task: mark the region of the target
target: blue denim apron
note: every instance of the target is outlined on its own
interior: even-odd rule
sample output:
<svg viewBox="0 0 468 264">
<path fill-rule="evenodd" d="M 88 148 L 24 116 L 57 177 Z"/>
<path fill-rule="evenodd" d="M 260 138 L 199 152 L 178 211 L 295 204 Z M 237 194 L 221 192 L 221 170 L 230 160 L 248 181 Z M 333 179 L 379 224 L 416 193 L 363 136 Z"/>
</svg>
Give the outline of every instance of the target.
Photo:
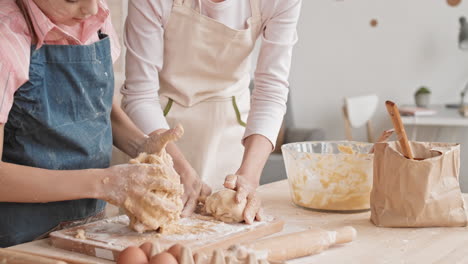
<svg viewBox="0 0 468 264">
<path fill-rule="evenodd" d="M 32 46 L 29 73 L 29 81 L 20 87 L 14 95 L 14 103 L 4 130 L 3 161 L 21 165 L 54 170 L 74 170 L 94 168 L 105 168 L 109 166 L 112 148 L 112 137 L 110 117 L 114 85 L 114 79 L 109 37 L 99 33 L 100 41 L 90 45 L 44 45 L 38 51 Z M 37 238 L 65 222 L 87 218 L 102 212 L 105 206 L 105 201 L 93 199 L 76 200 L 46 203 L 0 203 L 0 248 L 33 240 Z M 52 188 L 61 188 L 58 184 Z"/>
</svg>

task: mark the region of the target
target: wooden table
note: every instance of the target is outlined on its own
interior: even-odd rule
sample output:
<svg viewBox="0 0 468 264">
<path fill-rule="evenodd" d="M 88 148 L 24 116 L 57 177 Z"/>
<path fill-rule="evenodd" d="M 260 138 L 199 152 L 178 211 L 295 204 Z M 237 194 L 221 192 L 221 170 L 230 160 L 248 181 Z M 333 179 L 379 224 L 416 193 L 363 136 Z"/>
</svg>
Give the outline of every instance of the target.
<svg viewBox="0 0 468 264">
<path fill-rule="evenodd" d="M 294 260 L 287 262 L 293 264 L 334 263 L 468 263 L 468 228 L 377 228 L 369 220 L 370 216 L 369 212 L 354 214 L 321 213 L 296 207 L 290 200 L 287 180 L 261 186 L 259 190 L 266 213 L 282 217 L 286 222 L 285 228 L 281 234 L 294 232 L 307 229 L 309 227 L 320 227 L 328 229 L 334 229 L 346 225 L 354 226 L 358 232 L 357 240 L 349 244 L 333 247 L 321 254 Z M 48 245 L 46 240 L 41 240 L 12 247 L 18 250 L 58 256 L 88 263 L 112 263 L 112 262 L 82 255 L 53 248 Z"/>
</svg>

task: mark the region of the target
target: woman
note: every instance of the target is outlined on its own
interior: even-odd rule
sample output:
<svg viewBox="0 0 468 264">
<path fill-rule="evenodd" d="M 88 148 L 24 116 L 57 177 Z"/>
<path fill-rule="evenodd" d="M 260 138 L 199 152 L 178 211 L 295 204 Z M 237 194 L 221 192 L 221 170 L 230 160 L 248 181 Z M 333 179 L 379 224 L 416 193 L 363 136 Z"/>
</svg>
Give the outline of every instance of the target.
<svg viewBox="0 0 468 264">
<path fill-rule="evenodd" d="M 119 45 L 110 21 L 109 11 L 104 3 L 96 0 L 1 0 L 0 5 L 0 86 L 1 90 L 0 117 L 0 151 L 2 158 L 0 165 L 0 247 L 6 247 L 40 238 L 52 231 L 78 220 L 84 222 L 103 216 L 105 200 L 121 206 L 130 191 L 137 196 L 144 196 L 144 187 L 152 182 L 148 174 L 155 168 L 135 165 L 124 165 L 108 168 L 111 155 L 112 143 L 132 157 L 142 151 L 155 152 L 159 137 L 156 133 L 146 137 L 113 101 L 113 74 L 112 63 L 119 55 Z M 179 132 L 171 130 L 166 133 Z"/>
<path fill-rule="evenodd" d="M 288 80 L 292 49 L 297 40 L 296 27 L 302 0 L 129 0 L 129 8 L 124 39 L 127 48 L 126 61 L 126 82 L 122 89 L 124 109 L 137 126 L 147 133 L 163 130 L 177 123 L 182 123 L 186 132 L 183 139 L 169 147 L 169 152 L 174 158 L 183 182 L 197 177 L 197 173 L 213 188 L 220 188 L 224 182 L 225 187 L 237 190 L 237 201 L 249 200 L 243 217 L 250 224 L 259 213 L 259 202 L 255 195 L 262 169 L 274 145 L 285 112 L 288 89 Z M 254 78 L 255 86 L 251 102 L 248 88 L 250 80 L 250 64 L 249 57 L 259 36 L 263 38 Z M 195 201 L 189 199 L 186 211 L 194 207 Z"/>
</svg>

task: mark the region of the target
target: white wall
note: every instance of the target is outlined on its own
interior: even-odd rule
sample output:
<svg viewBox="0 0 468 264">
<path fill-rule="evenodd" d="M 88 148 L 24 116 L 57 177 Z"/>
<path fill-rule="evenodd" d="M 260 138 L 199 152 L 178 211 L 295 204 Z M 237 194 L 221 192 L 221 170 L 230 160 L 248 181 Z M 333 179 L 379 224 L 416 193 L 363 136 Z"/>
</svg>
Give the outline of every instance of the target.
<svg viewBox="0 0 468 264">
<path fill-rule="evenodd" d="M 304 0 L 300 22 L 298 26 L 299 40 L 294 52 L 290 81 L 294 118 L 297 125 L 303 127 L 320 127 L 326 129 L 327 139 L 332 140 L 345 138 L 341 108 L 344 97 L 372 93 L 378 94 L 380 101 L 378 111 L 373 119 L 375 131 L 378 135 L 384 129 L 391 128 L 391 123 L 386 114 L 384 100 L 392 100 L 400 104 L 413 104 L 413 92 L 421 85 L 426 85 L 433 91 L 432 102 L 438 104 L 459 101 L 459 93 L 468 78 L 468 51 L 459 50 L 457 44 L 459 25 L 458 18 L 462 15 L 468 16 L 468 0 L 455 7 L 448 6 L 444 0 L 431 1 L 425 0 Z M 468 191 L 468 171 L 466 159 L 462 156 L 462 182 L 464 191 Z M 365 129 L 353 129 L 356 140 L 366 140 Z M 369 23 L 374 18 L 378 20 L 378 27 L 371 27 Z M 463 130 L 462 135 L 468 134 L 468 130 Z M 459 141 L 468 141 L 463 136 Z M 444 131 L 451 134 L 450 128 Z M 437 139 L 444 140 L 443 136 Z"/>
<path fill-rule="evenodd" d="M 343 97 L 376 92 L 381 101 L 376 118 L 376 131 L 392 126 L 386 114 L 383 102 L 388 99 L 401 104 L 413 103 L 413 93 L 419 85 L 427 85 L 433 92 L 433 103 L 458 102 L 460 89 L 468 78 L 468 51 L 458 50 L 457 43 L 459 24 L 458 19 L 460 15 L 468 15 L 468 5 L 467 1 L 454 8 L 447 5 L 445 1 L 409 0 L 304 0 L 298 31 L 300 40 L 295 48 L 290 79 L 291 93 L 296 124 L 306 127 L 320 127 L 325 128 L 329 139 L 344 139 L 344 130 L 341 113 Z M 364 130 L 352 131 L 362 140 L 366 139 Z M 379 22 L 377 27 L 371 27 L 369 21 L 374 18 Z"/>
</svg>

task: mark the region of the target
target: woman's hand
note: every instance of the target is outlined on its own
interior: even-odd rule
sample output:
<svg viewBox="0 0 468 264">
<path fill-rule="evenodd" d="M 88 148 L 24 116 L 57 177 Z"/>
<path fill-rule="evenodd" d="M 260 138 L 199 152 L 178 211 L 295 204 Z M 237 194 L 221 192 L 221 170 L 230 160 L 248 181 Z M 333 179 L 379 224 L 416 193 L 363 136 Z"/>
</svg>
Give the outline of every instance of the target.
<svg viewBox="0 0 468 264">
<path fill-rule="evenodd" d="M 224 187 L 237 191 L 236 200 L 239 203 L 246 199 L 248 200 L 244 211 L 244 219 L 247 224 L 252 224 L 255 219 L 261 221 L 263 213 L 261 207 L 261 203 L 260 199 L 256 193 L 256 190 L 259 185 L 260 176 L 267 159 L 273 148 L 273 146 L 267 138 L 261 135 L 255 134 L 245 138 L 244 143 L 245 149 L 241 166 L 235 175 L 228 175 L 225 179 Z"/>
<path fill-rule="evenodd" d="M 239 203 L 246 199 L 247 199 L 246 206 L 244 210 L 244 221 L 248 224 L 252 224 L 255 220 L 262 221 L 263 212 L 261 206 L 261 201 L 256 193 L 256 189 L 258 186 L 258 181 L 254 180 L 249 180 L 255 177 L 249 177 L 246 175 L 234 174 L 232 175 L 228 175 L 225 179 L 224 187 L 237 191 L 236 198 L 236 202 Z"/>
<path fill-rule="evenodd" d="M 206 197 L 210 195 L 212 191 L 210 187 L 201 180 L 198 175 L 193 168 L 190 167 L 180 173 L 179 173 L 181 178 L 181 182 L 184 186 L 184 194 L 182 198 L 184 204 L 184 208 L 182 212 L 182 217 L 187 217 L 191 215 L 194 211 L 199 202 L 205 202 Z"/>
</svg>

